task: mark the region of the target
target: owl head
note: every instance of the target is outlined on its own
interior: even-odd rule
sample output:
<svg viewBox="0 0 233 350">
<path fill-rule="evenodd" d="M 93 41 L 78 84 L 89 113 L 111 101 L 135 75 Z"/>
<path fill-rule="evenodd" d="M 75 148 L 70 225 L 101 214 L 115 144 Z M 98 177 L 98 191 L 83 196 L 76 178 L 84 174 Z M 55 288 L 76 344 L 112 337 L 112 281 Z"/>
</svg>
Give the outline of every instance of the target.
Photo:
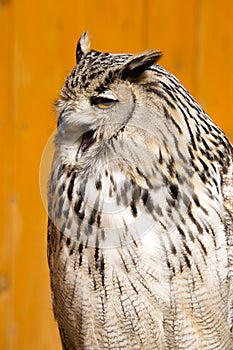
<svg viewBox="0 0 233 350">
<path fill-rule="evenodd" d="M 133 55 L 129 54 L 114 54 L 99 52 L 94 50 L 90 50 L 90 44 L 87 32 L 84 32 L 78 42 L 76 53 L 76 66 L 68 77 L 61 93 L 61 98 L 57 101 L 56 106 L 58 113 L 58 132 L 56 140 L 57 149 L 65 162 L 77 162 L 86 164 L 88 159 L 93 158 L 93 152 L 98 155 L 102 149 L 107 147 L 112 140 L 122 136 L 125 127 L 131 125 L 131 137 L 135 131 L 138 126 L 148 134 L 154 108 L 153 104 L 148 96 L 148 87 L 156 83 L 156 76 L 151 68 L 161 56 L 161 51 L 146 51 L 142 53 Z"/>
</svg>

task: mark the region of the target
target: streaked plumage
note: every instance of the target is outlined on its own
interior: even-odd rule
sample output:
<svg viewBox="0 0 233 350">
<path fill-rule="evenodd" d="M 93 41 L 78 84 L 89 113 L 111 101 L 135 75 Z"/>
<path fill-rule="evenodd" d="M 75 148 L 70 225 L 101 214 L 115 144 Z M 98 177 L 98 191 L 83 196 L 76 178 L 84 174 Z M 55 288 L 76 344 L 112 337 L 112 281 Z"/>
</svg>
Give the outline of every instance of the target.
<svg viewBox="0 0 233 350">
<path fill-rule="evenodd" d="M 91 50 L 87 34 L 83 33 L 77 47 L 77 65 L 68 77 L 56 105 L 58 113 L 58 130 L 55 141 L 55 152 L 49 187 L 48 257 L 50 270 L 54 314 L 59 326 L 63 349 L 69 350 L 124 349 L 181 349 L 199 350 L 204 349 L 233 349 L 232 322 L 233 287 L 232 280 L 233 256 L 233 205 L 232 148 L 227 138 L 174 76 L 155 63 L 162 54 L 157 51 L 148 51 L 137 55 L 104 53 Z"/>
</svg>

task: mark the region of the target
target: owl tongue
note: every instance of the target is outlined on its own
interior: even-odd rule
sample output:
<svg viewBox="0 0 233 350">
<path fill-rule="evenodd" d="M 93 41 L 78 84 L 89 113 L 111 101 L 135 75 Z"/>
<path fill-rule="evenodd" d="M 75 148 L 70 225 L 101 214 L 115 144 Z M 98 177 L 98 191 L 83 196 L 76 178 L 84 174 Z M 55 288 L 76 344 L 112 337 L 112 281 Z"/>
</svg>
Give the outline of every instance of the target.
<svg viewBox="0 0 233 350">
<path fill-rule="evenodd" d="M 81 148 L 83 152 L 91 146 L 95 141 L 94 135 L 95 131 L 96 130 L 91 130 L 83 134 L 82 143 Z"/>
</svg>

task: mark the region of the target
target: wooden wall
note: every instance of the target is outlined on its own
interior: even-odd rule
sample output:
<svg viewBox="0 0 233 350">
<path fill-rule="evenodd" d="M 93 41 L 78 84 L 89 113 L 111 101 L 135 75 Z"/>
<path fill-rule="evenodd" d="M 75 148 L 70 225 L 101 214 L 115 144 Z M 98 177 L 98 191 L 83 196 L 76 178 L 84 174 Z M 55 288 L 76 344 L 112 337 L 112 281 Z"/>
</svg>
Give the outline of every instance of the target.
<svg viewBox="0 0 233 350">
<path fill-rule="evenodd" d="M 101 50 L 117 52 L 136 52 L 150 48 L 161 49 L 164 53 L 161 64 L 176 75 L 226 133 L 233 140 L 233 126 L 232 122 L 233 106 L 233 24 L 233 2 L 229 0 L 117 0 L 68 0 L 0 0 L 0 87 L 1 91 L 0 116 L 0 153 L 1 157 L 0 184 L 0 211 L 1 222 L 0 245 L 0 349 L 13 350 L 52 350 L 61 349 L 58 334 L 51 310 L 48 271 L 46 257 L 46 212 L 42 202 L 39 185 L 40 160 L 45 146 L 56 124 L 53 103 L 66 76 L 75 63 L 75 52 L 77 40 L 83 30 L 88 29 L 92 39 L 92 47 Z"/>
</svg>

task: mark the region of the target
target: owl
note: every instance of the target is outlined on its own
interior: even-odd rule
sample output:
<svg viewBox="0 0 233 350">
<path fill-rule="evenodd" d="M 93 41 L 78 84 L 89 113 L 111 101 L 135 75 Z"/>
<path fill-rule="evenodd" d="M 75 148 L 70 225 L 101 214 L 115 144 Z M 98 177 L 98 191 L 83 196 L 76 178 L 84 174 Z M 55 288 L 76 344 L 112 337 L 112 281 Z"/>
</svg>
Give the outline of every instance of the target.
<svg viewBox="0 0 233 350">
<path fill-rule="evenodd" d="M 91 50 L 88 35 L 84 32 L 78 42 L 76 53 L 77 64 L 67 79 L 56 104 L 58 119 L 54 156 L 48 190 L 48 255 L 54 315 L 58 323 L 63 350 L 125 349 L 130 350 L 190 350 L 233 349 L 232 325 L 233 321 L 233 200 L 232 147 L 228 139 L 175 77 L 156 63 L 161 56 L 161 51 L 147 51 L 137 54 L 111 54 Z"/>
</svg>

